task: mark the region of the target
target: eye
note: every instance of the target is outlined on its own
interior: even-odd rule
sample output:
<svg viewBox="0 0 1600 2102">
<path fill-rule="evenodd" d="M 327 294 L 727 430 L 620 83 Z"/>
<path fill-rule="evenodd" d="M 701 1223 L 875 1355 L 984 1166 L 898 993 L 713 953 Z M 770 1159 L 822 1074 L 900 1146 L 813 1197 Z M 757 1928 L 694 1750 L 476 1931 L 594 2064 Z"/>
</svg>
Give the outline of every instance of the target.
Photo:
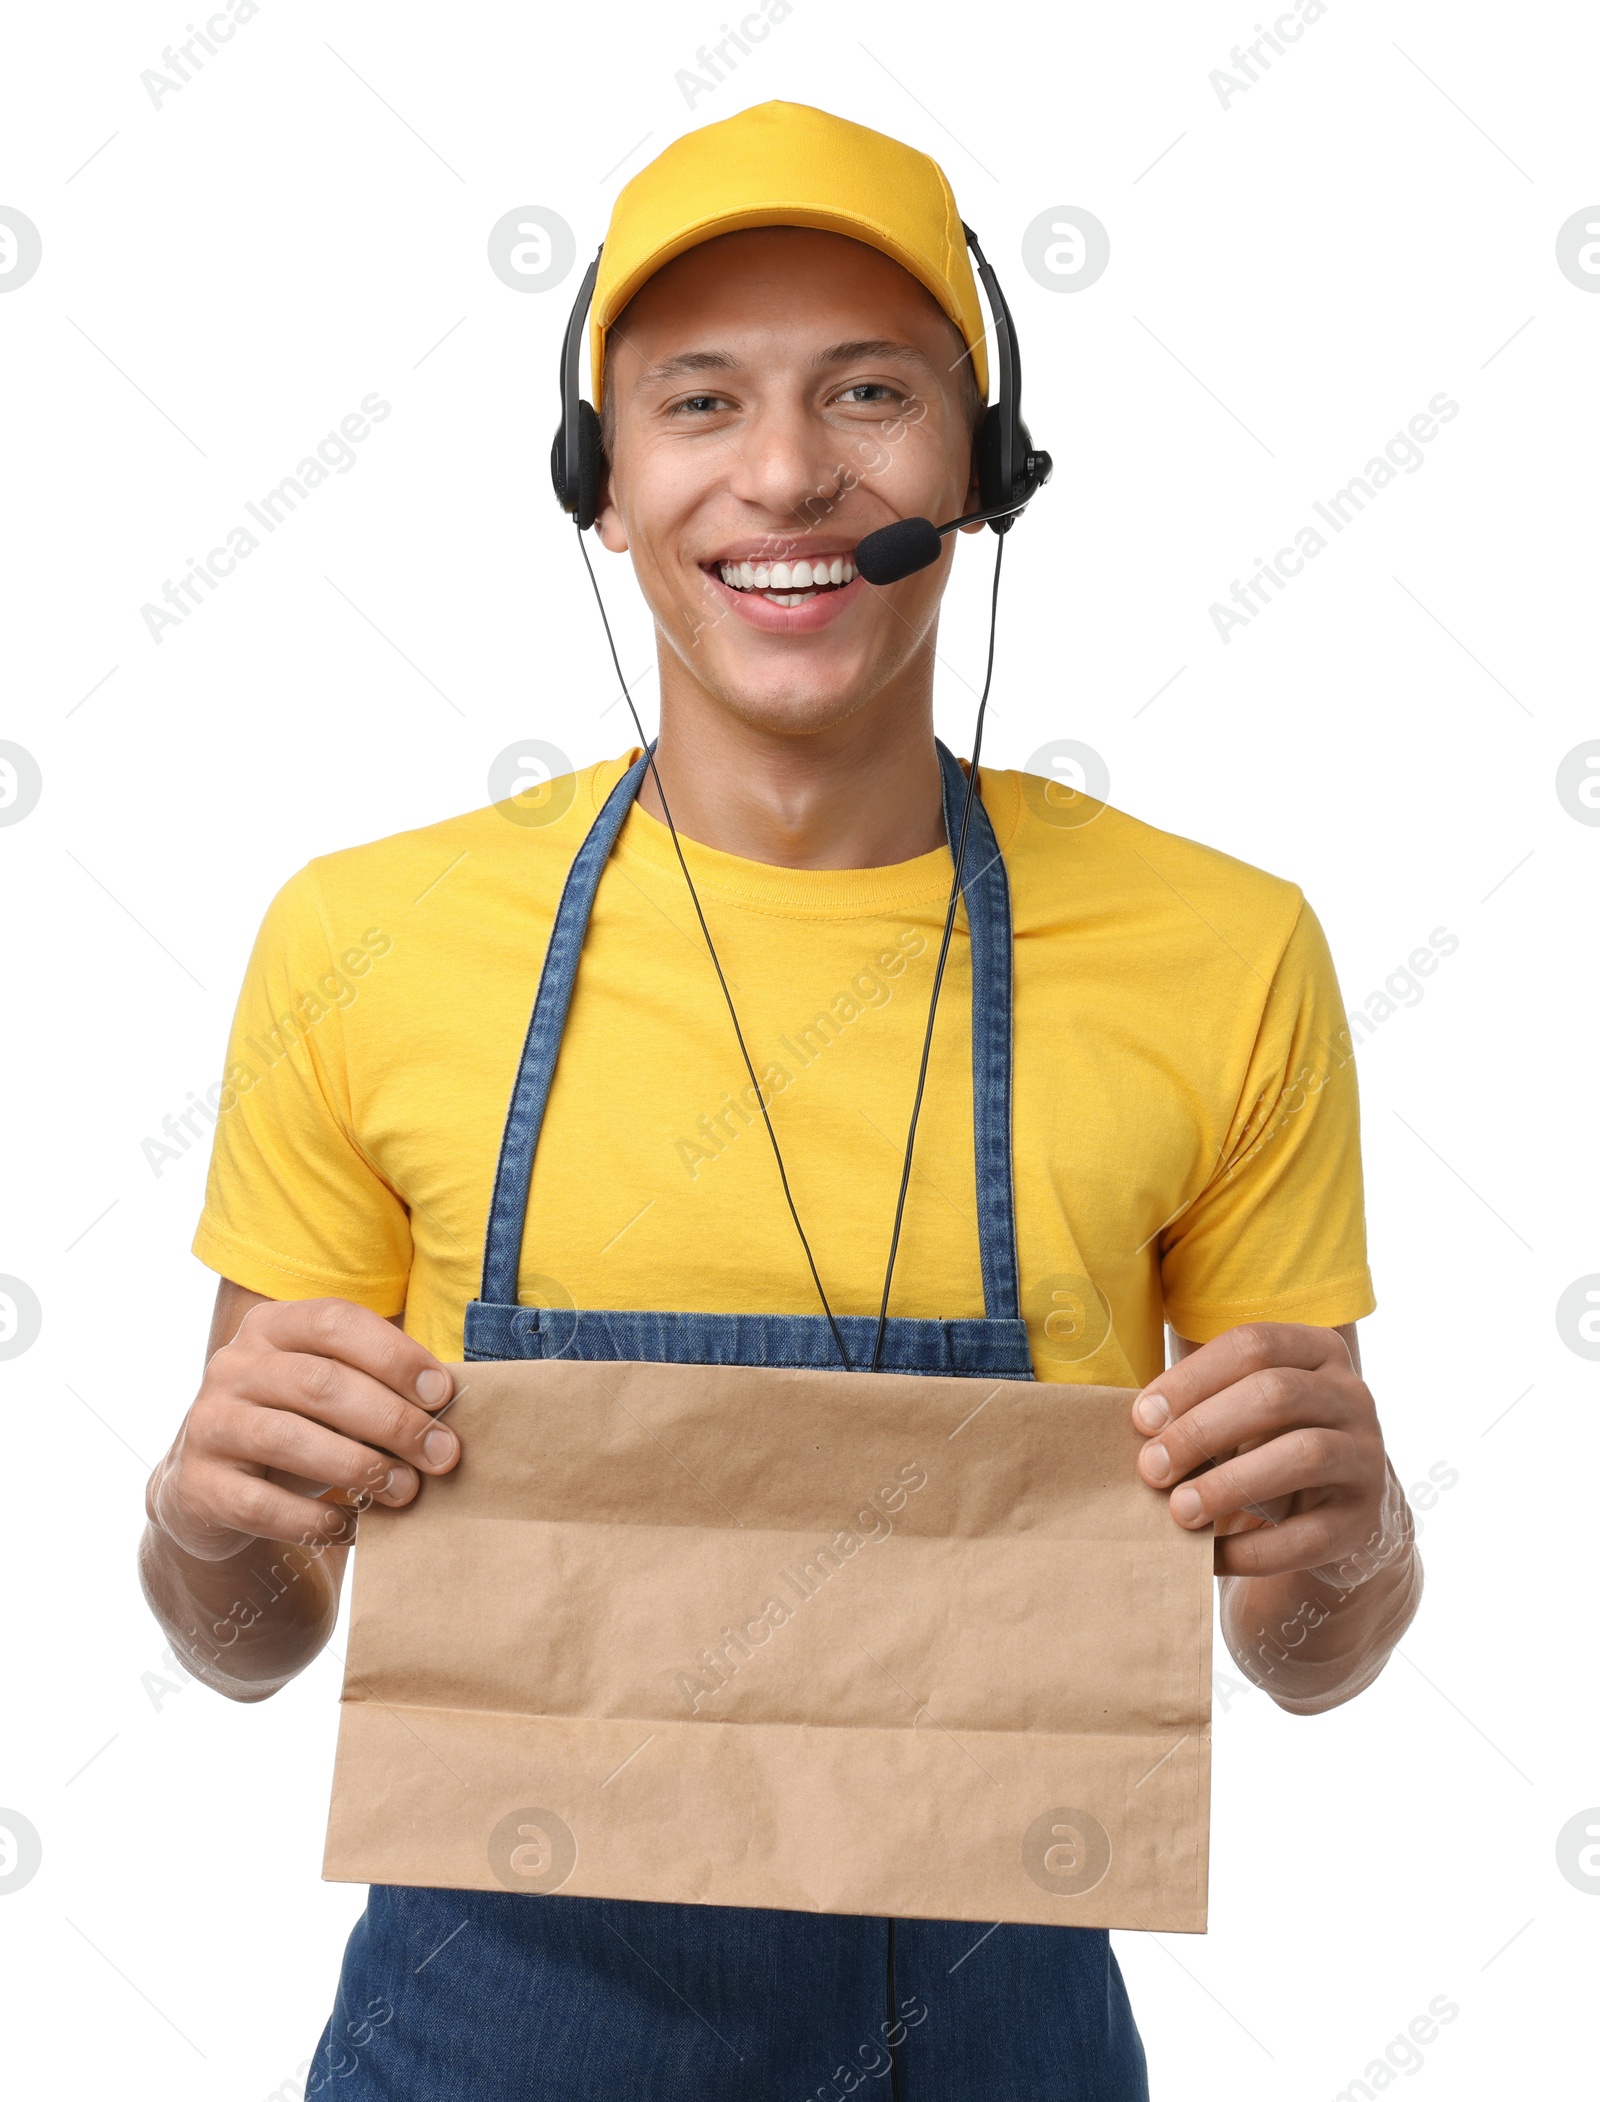
<svg viewBox="0 0 1600 2102">
<path fill-rule="evenodd" d="M 672 404 L 668 414 L 706 415 L 730 406 L 725 398 L 710 394 L 696 394 Z"/>
<path fill-rule="evenodd" d="M 843 403 L 855 405 L 875 405 L 879 403 L 900 398 L 896 390 L 883 382 L 860 382 L 845 388 L 837 398 Z"/>
</svg>

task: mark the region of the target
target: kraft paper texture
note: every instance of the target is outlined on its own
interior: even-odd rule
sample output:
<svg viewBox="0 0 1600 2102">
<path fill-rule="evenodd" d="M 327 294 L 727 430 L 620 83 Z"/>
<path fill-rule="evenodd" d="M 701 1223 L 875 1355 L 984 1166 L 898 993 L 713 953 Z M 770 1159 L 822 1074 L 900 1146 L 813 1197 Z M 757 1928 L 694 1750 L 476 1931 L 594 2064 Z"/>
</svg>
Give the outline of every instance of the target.
<svg viewBox="0 0 1600 2102">
<path fill-rule="evenodd" d="M 555 1361 L 455 1366 L 461 1463 L 403 1510 L 362 1513 L 324 1875 L 338 1880 L 870 1914 L 1204 1932 L 1207 1911 L 1212 1534 L 1185 1532 L 1136 1474 L 1130 1390 L 1057 1384 L 779 1370 Z"/>
</svg>

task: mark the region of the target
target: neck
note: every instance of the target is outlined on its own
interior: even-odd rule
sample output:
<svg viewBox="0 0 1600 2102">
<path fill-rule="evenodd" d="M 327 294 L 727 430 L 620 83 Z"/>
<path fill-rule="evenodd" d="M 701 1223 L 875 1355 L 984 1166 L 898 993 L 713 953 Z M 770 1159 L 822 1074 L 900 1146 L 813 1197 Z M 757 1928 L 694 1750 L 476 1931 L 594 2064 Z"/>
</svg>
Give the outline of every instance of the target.
<svg viewBox="0 0 1600 2102">
<path fill-rule="evenodd" d="M 685 838 L 746 859 L 797 869 L 889 867 L 945 845 L 940 768 L 933 733 L 931 689 L 910 695 L 881 694 L 843 721 L 802 733 L 771 729 L 737 717 L 697 685 L 681 685 L 663 664 L 660 734 L 655 758 L 674 824 Z M 652 817 L 666 818 L 653 777 L 647 772 L 637 800 Z"/>
</svg>

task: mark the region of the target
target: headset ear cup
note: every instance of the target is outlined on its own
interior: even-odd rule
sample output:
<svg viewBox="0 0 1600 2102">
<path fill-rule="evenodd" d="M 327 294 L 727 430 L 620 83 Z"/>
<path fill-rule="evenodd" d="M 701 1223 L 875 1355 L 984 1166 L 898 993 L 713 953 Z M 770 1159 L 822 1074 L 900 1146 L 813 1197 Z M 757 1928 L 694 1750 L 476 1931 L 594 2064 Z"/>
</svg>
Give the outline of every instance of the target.
<svg viewBox="0 0 1600 2102">
<path fill-rule="evenodd" d="M 552 441 L 550 455 L 550 471 L 552 486 L 557 499 L 563 509 L 568 511 L 572 508 L 568 501 L 564 463 L 565 441 L 565 424 L 557 427 Z"/>
<path fill-rule="evenodd" d="M 1003 427 L 1001 406 L 997 403 L 987 408 L 977 439 L 976 452 L 979 484 L 980 508 L 986 510 L 997 509 L 1011 500 L 1011 491 L 1001 488 L 1001 436 Z"/>
<path fill-rule="evenodd" d="M 1016 429 L 1014 456 L 1016 462 L 1017 498 L 1032 498 L 1048 478 L 1049 465 L 1048 456 L 1035 455 L 1030 433 L 1026 424 L 1019 419 Z M 1045 472 L 1030 471 L 1029 462 L 1044 460 Z"/>
<path fill-rule="evenodd" d="M 1001 471 L 1002 406 L 997 402 L 988 408 L 978 437 L 977 454 L 979 474 L 980 507 L 987 510 L 1022 501 L 1032 496 L 1041 484 L 1039 475 L 1029 473 L 1027 464 L 1032 453 L 1032 442 L 1026 425 L 1018 421 L 1012 451 L 1014 465 L 1013 486 L 1006 486 Z"/>
<path fill-rule="evenodd" d="M 581 399 L 578 405 L 578 436 L 579 482 L 574 509 L 575 522 L 580 529 L 588 529 L 594 523 L 606 470 L 601 424 L 598 414 L 589 402 Z"/>
</svg>

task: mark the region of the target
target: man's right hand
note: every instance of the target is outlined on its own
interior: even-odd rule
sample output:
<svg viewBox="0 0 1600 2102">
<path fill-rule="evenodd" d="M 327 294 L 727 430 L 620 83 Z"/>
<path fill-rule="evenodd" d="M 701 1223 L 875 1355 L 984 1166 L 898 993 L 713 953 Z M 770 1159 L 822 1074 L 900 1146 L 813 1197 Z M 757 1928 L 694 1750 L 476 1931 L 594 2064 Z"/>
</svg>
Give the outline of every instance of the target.
<svg viewBox="0 0 1600 2102">
<path fill-rule="evenodd" d="M 146 1498 L 150 1523 L 188 1555 L 205 1562 L 229 1561 L 257 1539 L 323 1548 L 348 1544 L 354 1537 L 356 1512 L 370 1502 L 402 1507 L 416 1496 L 420 1475 L 447 1473 L 459 1460 L 459 1439 L 436 1415 L 453 1397 L 453 1380 L 439 1360 L 389 1320 L 350 1301 L 333 1298 L 278 1303 L 224 1284 L 217 1317 L 225 1338 L 208 1359 L 201 1387 L 170 1449 L 151 1477 Z M 236 1326 L 225 1321 L 223 1300 L 230 1292 L 252 1302 Z"/>
</svg>

